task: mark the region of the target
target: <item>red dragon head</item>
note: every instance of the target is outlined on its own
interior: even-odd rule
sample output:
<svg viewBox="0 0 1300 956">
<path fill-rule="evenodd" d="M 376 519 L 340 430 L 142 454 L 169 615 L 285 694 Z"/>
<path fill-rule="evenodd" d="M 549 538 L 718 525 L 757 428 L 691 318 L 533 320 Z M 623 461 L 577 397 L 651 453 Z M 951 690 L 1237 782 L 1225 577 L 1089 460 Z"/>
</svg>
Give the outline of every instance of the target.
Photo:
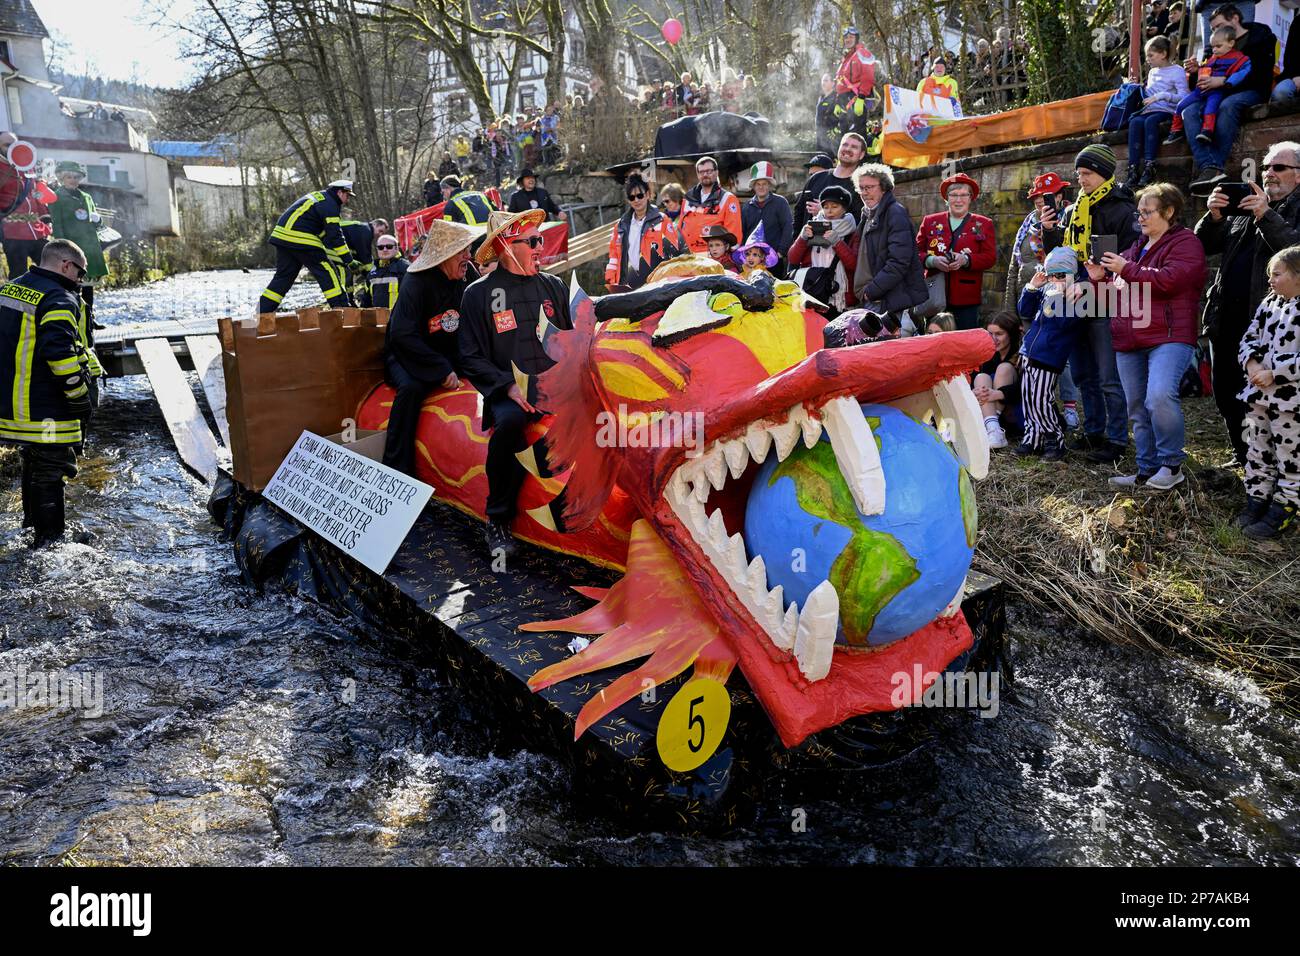
<svg viewBox="0 0 1300 956">
<path fill-rule="evenodd" d="M 779 589 L 770 588 L 761 556 L 749 561 L 741 534 L 749 487 L 767 455 L 784 460 L 801 440 L 810 448 L 826 433 L 844 481 L 863 515 L 884 510 L 885 483 L 876 445 L 858 403 L 893 404 L 915 418 L 937 425 L 972 478 L 984 477 L 989 455 L 982 417 L 963 374 L 992 355 L 992 340 L 983 330 L 892 340 L 833 350 L 822 348 L 823 319 L 804 307 L 803 293 L 791 282 L 775 282 L 770 309 L 749 309 L 734 291 L 691 290 L 689 277 L 719 272 L 712 260 L 685 258 L 662 265 L 639 295 L 653 303 L 657 290 L 668 290 L 666 308 L 638 318 L 613 318 L 598 323 L 594 303 L 574 284 L 571 331 L 543 327 L 543 342 L 556 364 L 538 380 L 540 403 L 557 415 L 546 440 L 552 470 L 572 468 L 565 490 L 563 520 L 567 529 L 581 529 L 594 521 L 617 484 L 651 526 L 641 533 L 647 555 L 656 555 L 660 598 L 612 588 L 605 607 L 567 621 L 530 625 L 530 629 L 567 629 L 605 632 L 609 641 L 533 677 L 535 688 L 656 651 L 647 634 L 658 633 L 675 649 L 647 674 L 658 683 L 693 663 L 717 668 L 719 656 L 738 663 L 787 745 L 854 715 L 891 708 L 889 675 L 919 665 L 939 672 L 972 642 L 960 613 L 960 590 L 945 616 L 905 639 L 875 650 L 837 646 L 838 596 L 828 580 L 815 590 L 802 608 L 785 605 Z M 635 680 L 604 698 L 578 731 L 644 688 Z M 670 595 L 662 579 L 667 554 L 688 586 Z M 635 616 L 669 613 L 647 605 L 671 605 L 674 620 L 637 625 Z M 637 302 L 629 296 L 602 299 L 603 314 L 616 304 Z M 636 573 L 636 534 L 627 573 Z"/>
</svg>

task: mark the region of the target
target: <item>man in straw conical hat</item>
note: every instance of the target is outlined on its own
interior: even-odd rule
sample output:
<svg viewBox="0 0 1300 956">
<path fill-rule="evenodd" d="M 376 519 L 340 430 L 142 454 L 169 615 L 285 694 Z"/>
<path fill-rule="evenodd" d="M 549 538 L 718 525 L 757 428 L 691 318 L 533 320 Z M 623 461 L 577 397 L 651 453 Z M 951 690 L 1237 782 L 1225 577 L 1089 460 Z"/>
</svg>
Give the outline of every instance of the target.
<svg viewBox="0 0 1300 956">
<path fill-rule="evenodd" d="M 414 477 L 414 444 L 421 408 L 428 393 L 437 388 L 455 388 L 460 386 L 458 340 L 461 301 L 468 284 L 479 276 L 471 264 L 471 246 L 484 235 L 484 229 L 443 220 L 432 221 L 418 258 L 406 269 L 385 333 L 385 379 L 397 390 L 390 413 L 383 463 Z"/>
<path fill-rule="evenodd" d="M 483 396 L 483 427 L 492 429 L 486 464 L 489 489 L 486 505 L 488 550 L 493 556 L 513 554 L 514 542 L 510 529 L 525 472 L 515 455 L 525 447 L 524 426 L 542 413 L 536 408 L 536 376 L 552 365 L 536 335 L 540 316 L 561 330 L 572 328 L 566 286 L 558 277 L 539 271 L 543 240 L 538 228 L 547 213 L 540 209 L 518 213 L 492 212 L 486 237 L 474 257 L 482 266 L 496 260 L 499 267 L 468 286 L 461 307 L 460 349 L 463 372 Z M 517 381 L 515 368 L 522 374 Z"/>
</svg>

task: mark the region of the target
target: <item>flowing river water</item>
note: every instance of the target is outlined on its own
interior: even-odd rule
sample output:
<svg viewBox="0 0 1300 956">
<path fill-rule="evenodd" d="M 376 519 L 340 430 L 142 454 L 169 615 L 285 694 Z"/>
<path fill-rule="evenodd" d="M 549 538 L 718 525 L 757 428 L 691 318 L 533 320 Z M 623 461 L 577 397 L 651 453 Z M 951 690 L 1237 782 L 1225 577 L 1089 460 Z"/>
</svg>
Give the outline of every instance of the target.
<svg viewBox="0 0 1300 956">
<path fill-rule="evenodd" d="M 0 708 L 0 862 L 24 865 L 64 863 L 197 864 L 706 864 L 817 863 L 956 864 L 1300 864 L 1300 726 L 1274 709 L 1250 682 L 1214 668 L 1107 645 L 1063 621 L 1040 621 L 1013 604 L 1007 625 L 1018 690 L 993 719 L 957 714 L 938 741 L 858 781 L 856 794 L 797 803 L 774 790 L 753 825 L 721 837 L 633 830 L 572 797 L 567 771 L 548 754 L 506 749 L 438 676 L 435 661 L 329 610 L 278 591 L 246 587 L 205 510 L 207 488 L 183 471 L 144 378 L 112 380 L 69 500 L 70 518 L 97 538 L 32 554 L 23 547 L 16 475 L 11 463 L 0 499 L 0 578 L 6 611 L 0 633 L 0 676 L 74 671 L 102 682 L 102 706 Z M 103 322 L 248 313 L 266 274 L 210 273 L 179 276 L 147 287 L 100 294 Z M 348 678 L 356 682 L 355 700 L 339 692 Z"/>
</svg>

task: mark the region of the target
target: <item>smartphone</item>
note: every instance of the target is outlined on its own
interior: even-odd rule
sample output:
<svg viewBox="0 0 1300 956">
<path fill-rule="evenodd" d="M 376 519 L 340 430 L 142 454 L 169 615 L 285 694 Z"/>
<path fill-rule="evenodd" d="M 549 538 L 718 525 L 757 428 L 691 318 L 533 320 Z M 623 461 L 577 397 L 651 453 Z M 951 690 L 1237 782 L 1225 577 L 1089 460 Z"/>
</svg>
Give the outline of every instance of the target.
<svg viewBox="0 0 1300 956">
<path fill-rule="evenodd" d="M 831 227 L 831 222 L 820 220 L 809 221 L 808 224 L 814 235 L 823 235 L 829 231 Z"/>
<path fill-rule="evenodd" d="M 1226 217 L 1228 216 L 1241 215 L 1240 202 L 1253 193 L 1250 183 L 1233 181 L 1219 183 L 1218 187 L 1228 198 L 1228 205 L 1221 210 L 1221 214 Z"/>
<path fill-rule="evenodd" d="M 1049 193 L 1043 196 L 1045 209 L 1051 209 L 1054 213 L 1057 211 L 1056 194 L 1052 193 Z"/>
<path fill-rule="evenodd" d="M 1089 260 L 1094 263 L 1100 264 L 1103 257 L 1107 252 L 1118 253 L 1118 236 L 1113 234 L 1101 235 L 1095 234 L 1090 236 L 1089 251 Z"/>
</svg>

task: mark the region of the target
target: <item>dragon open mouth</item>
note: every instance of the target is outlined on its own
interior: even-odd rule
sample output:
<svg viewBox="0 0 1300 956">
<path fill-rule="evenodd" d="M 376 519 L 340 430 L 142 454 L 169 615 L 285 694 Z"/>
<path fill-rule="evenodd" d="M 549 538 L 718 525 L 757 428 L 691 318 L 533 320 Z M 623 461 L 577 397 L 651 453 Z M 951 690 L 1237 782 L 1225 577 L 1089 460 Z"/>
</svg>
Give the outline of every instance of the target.
<svg viewBox="0 0 1300 956">
<path fill-rule="evenodd" d="M 840 396 L 791 406 L 780 418 L 756 421 L 722 439 L 713 441 L 698 458 L 687 459 L 672 472 L 662 493 L 694 545 L 729 587 L 731 594 L 781 655 L 793 654 L 801 674 L 809 681 L 819 681 L 830 673 L 839 623 L 840 597 L 831 581 L 825 579 L 813 589 L 801 608 L 785 596 L 781 585 L 771 586 L 763 556 L 748 557 L 742 532 L 747 495 L 761 464 L 773 455 L 782 462 L 802 443 L 810 449 L 826 435 L 841 473 L 859 511 L 869 516 L 885 510 L 885 478 L 876 441 L 855 397 Z M 988 468 L 988 445 L 979 409 L 963 377 L 953 377 L 923 391 L 885 402 L 936 428 L 974 478 L 981 478 Z M 955 613 L 963 597 L 960 586 L 943 615 Z"/>
</svg>

